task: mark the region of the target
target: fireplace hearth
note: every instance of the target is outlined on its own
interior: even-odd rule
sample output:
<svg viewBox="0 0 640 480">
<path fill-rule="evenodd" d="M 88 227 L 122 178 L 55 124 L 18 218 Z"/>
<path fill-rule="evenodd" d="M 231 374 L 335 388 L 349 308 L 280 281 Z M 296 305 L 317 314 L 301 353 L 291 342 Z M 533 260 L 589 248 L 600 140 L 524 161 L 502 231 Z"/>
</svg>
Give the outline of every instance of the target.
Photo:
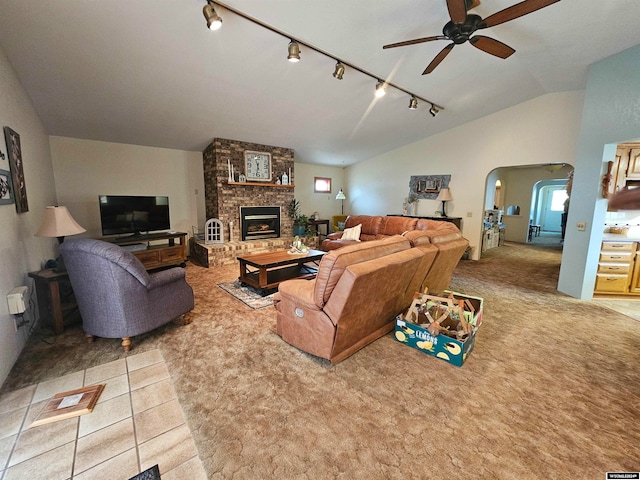
<svg viewBox="0 0 640 480">
<path fill-rule="evenodd" d="M 257 239 L 276 238 L 280 238 L 280 207 L 276 206 L 240 206 L 241 237 L 243 241 Z"/>
</svg>

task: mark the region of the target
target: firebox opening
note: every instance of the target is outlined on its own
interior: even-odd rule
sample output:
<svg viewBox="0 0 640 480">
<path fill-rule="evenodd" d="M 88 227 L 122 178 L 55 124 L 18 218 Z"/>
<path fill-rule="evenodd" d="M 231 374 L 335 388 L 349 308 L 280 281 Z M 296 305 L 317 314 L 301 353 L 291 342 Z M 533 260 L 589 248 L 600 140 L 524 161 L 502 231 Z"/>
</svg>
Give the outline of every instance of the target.
<svg viewBox="0 0 640 480">
<path fill-rule="evenodd" d="M 280 238 L 280 207 L 276 206 L 259 207 L 253 206 L 251 207 L 240 207 L 240 213 L 242 240 L 260 239 L 269 238 Z"/>
</svg>

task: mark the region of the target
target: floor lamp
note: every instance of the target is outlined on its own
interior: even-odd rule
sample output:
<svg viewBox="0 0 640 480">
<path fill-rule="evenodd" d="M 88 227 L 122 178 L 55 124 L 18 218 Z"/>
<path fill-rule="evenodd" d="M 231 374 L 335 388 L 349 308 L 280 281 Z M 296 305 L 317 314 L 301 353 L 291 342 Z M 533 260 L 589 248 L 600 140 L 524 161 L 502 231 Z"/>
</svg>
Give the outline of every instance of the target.
<svg viewBox="0 0 640 480">
<path fill-rule="evenodd" d="M 342 204 L 341 207 L 341 214 L 344 215 L 344 201 L 346 198 L 346 197 L 342 189 L 342 187 L 336 196 L 336 200 L 341 200 Z"/>
<path fill-rule="evenodd" d="M 445 212 L 445 202 L 448 201 L 452 200 L 451 194 L 450 193 L 449 188 L 442 188 L 440 191 L 436 200 L 441 201 L 442 201 L 442 211 L 441 213 L 442 217 L 447 217 L 446 213 Z"/>
</svg>

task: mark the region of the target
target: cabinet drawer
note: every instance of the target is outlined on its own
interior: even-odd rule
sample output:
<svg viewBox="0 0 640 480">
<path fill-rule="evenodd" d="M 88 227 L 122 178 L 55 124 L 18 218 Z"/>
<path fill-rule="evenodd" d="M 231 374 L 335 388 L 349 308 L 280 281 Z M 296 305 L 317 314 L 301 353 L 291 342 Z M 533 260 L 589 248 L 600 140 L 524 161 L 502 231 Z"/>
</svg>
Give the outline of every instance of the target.
<svg viewBox="0 0 640 480">
<path fill-rule="evenodd" d="M 602 246 L 601 250 L 603 251 L 619 252 L 617 251 L 634 252 L 636 249 L 635 242 L 610 242 L 606 241 L 602 242 Z"/>
<path fill-rule="evenodd" d="M 603 273 L 622 274 L 627 275 L 631 270 L 631 263 L 626 264 L 624 263 L 600 263 L 598 267 L 598 273 Z"/>
<path fill-rule="evenodd" d="M 156 250 L 151 250 L 147 251 L 134 252 L 134 255 L 146 266 L 152 265 L 160 263 L 160 252 Z"/>
<path fill-rule="evenodd" d="M 607 262 L 626 263 L 630 263 L 633 259 L 633 252 L 620 252 L 602 251 L 600 255 L 600 262 Z"/>
<path fill-rule="evenodd" d="M 598 273 L 597 275 L 595 291 L 598 292 L 626 293 L 628 289 L 628 276 L 626 275 L 602 274 Z"/>
<path fill-rule="evenodd" d="M 161 250 L 161 261 L 164 262 L 172 260 L 184 260 L 183 246 L 175 246 L 171 247 L 165 248 Z"/>
</svg>

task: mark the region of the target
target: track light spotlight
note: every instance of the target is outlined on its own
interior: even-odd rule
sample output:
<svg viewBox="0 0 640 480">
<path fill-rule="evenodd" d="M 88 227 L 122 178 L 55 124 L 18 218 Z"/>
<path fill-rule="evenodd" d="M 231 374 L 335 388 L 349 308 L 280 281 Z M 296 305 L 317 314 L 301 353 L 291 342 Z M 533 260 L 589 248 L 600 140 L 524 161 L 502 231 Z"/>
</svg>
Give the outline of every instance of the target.
<svg viewBox="0 0 640 480">
<path fill-rule="evenodd" d="M 356 71 L 376 81 L 375 94 L 377 98 L 384 96 L 387 88 L 392 88 L 410 96 L 409 109 L 417 109 L 419 99 L 425 105 L 432 105 L 428 112 L 434 117 L 444 108 L 435 104 L 430 100 L 417 95 L 393 83 L 389 80 L 383 80 L 377 75 L 350 63 L 340 61 L 336 56 L 318 48 L 309 43 L 296 41 L 290 34 L 279 30 L 224 3 L 220 3 L 220 0 L 204 0 L 206 4 L 203 8 L 203 13 L 208 27 L 212 30 L 218 30 L 222 25 L 222 18 L 217 15 L 214 6 L 224 7 L 225 16 L 230 12 L 248 21 L 274 33 L 285 39 L 289 39 L 287 60 L 293 63 L 300 61 L 300 42 L 309 49 L 326 57 L 336 62 L 333 77 L 339 80 L 343 78 L 346 68 L 349 67 L 350 73 Z M 478 0 L 455 0 L 455 2 L 463 2 L 467 4 Z M 545 2 L 550 0 L 535 0 Z"/>
<path fill-rule="evenodd" d="M 222 19 L 217 14 L 214 9 L 213 5 L 209 3 L 203 7 L 203 15 L 207 21 L 207 25 L 210 30 L 218 30 L 222 25 Z"/>
<path fill-rule="evenodd" d="M 298 62 L 300 59 L 300 49 L 298 43 L 292 40 L 291 41 L 288 46 L 288 60 L 293 63 Z"/>
</svg>

